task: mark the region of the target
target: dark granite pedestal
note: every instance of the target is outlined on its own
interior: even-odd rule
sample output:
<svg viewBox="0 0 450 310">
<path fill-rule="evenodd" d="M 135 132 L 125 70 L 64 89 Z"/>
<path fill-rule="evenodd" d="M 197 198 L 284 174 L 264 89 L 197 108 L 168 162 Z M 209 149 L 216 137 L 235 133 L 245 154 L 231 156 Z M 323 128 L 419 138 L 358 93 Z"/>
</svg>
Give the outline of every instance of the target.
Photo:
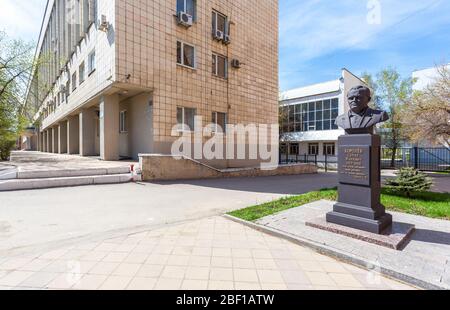
<svg viewBox="0 0 450 310">
<path fill-rule="evenodd" d="M 327 214 L 326 218 L 327 222 L 357 229 L 373 233 L 380 234 L 385 230 L 390 229 L 392 222 L 392 215 L 385 213 L 385 207 L 380 203 L 381 187 L 381 178 L 380 151 L 381 139 L 379 135 L 365 134 L 353 134 L 339 137 L 338 145 L 339 151 L 338 165 L 339 191 L 338 201 L 334 206 L 333 211 Z"/>
</svg>

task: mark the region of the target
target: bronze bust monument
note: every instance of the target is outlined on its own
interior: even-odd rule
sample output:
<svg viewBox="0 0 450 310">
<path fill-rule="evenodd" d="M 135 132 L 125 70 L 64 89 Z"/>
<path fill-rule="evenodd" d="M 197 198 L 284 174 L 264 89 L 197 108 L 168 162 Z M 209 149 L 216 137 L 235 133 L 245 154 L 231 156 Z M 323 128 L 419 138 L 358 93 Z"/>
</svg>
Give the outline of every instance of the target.
<svg viewBox="0 0 450 310">
<path fill-rule="evenodd" d="M 373 133 L 373 129 L 376 124 L 384 122 L 389 119 L 387 112 L 378 110 L 371 109 L 368 105 L 371 100 L 371 93 L 370 89 L 364 86 L 359 86 L 351 88 L 347 95 L 347 98 L 350 109 L 348 113 L 338 116 L 336 120 L 336 125 L 337 125 L 345 130 L 347 134 Z"/>
</svg>

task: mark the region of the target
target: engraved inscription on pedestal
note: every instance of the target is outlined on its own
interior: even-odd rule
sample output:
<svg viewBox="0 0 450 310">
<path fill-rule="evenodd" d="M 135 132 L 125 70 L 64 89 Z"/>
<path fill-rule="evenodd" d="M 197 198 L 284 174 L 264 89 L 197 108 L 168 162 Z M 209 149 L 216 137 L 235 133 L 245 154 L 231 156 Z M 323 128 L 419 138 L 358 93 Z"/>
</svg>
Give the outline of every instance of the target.
<svg viewBox="0 0 450 310">
<path fill-rule="evenodd" d="M 368 146 L 339 146 L 339 182 L 341 183 L 357 185 L 370 186 L 371 184 L 370 165 L 371 155 L 371 148 Z"/>
</svg>

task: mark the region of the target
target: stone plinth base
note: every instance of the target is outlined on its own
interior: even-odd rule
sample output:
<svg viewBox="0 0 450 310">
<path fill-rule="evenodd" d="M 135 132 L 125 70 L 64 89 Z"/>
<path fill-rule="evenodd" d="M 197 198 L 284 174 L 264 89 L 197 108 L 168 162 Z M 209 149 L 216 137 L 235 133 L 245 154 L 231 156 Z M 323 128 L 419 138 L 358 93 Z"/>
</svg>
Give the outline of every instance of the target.
<svg viewBox="0 0 450 310">
<path fill-rule="evenodd" d="M 316 219 L 306 222 L 306 226 L 324 230 L 349 237 L 396 250 L 401 250 L 410 239 L 415 230 L 415 226 L 410 224 L 394 222 L 392 226 L 391 226 L 380 234 L 364 231 L 328 222 L 324 216 Z"/>
</svg>

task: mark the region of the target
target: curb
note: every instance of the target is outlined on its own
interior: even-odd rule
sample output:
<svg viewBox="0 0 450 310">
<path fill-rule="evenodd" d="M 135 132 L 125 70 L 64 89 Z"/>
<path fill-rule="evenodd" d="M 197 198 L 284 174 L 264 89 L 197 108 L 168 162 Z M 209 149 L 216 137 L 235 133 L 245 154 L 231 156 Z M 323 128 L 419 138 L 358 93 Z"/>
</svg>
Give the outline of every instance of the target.
<svg viewBox="0 0 450 310">
<path fill-rule="evenodd" d="M 267 234 L 287 240 L 294 243 L 311 249 L 319 253 L 362 268 L 368 270 L 368 266 L 372 266 L 375 265 L 371 262 L 363 259 L 351 254 L 334 249 L 326 245 L 322 244 L 296 236 L 271 228 L 264 226 L 225 214 L 224 217 L 230 220 Z M 380 266 L 379 271 L 381 274 L 394 279 L 419 288 L 427 290 L 448 290 L 448 288 L 437 285 L 397 271 L 392 269 Z"/>
</svg>

